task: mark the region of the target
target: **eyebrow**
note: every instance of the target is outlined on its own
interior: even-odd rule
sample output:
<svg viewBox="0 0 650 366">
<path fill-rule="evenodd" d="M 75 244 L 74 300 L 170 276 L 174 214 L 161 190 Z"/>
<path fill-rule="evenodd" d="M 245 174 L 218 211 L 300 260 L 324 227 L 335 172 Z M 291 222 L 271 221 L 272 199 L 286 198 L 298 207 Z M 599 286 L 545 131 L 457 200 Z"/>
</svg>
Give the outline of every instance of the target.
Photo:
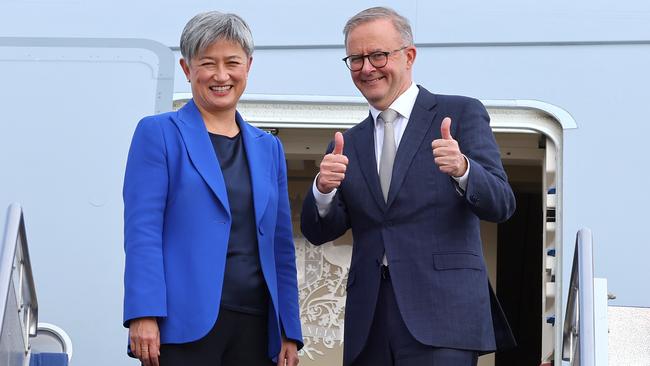
<svg viewBox="0 0 650 366">
<path fill-rule="evenodd" d="M 377 49 L 372 50 L 367 53 L 351 53 L 350 56 L 358 56 L 369 55 L 378 52 L 387 52 L 383 49 L 375 48 Z"/>
<path fill-rule="evenodd" d="M 233 60 L 241 60 L 246 59 L 238 55 L 233 55 L 229 56 L 227 56 L 224 58 L 228 61 Z M 197 59 L 200 61 L 207 60 L 215 60 L 215 58 L 210 56 L 204 56 Z"/>
</svg>

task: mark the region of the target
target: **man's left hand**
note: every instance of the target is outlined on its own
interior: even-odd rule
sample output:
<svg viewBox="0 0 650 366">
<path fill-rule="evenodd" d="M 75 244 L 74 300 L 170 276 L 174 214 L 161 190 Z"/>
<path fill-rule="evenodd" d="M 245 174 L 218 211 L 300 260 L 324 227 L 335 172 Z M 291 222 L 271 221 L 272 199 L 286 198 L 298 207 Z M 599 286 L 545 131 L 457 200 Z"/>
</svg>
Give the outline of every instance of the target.
<svg viewBox="0 0 650 366">
<path fill-rule="evenodd" d="M 460 177 L 464 175 L 467 169 L 467 162 L 464 156 L 461 152 L 457 141 L 452 138 L 450 131 L 451 121 L 451 117 L 445 117 L 441 124 L 441 139 L 437 139 L 432 142 L 432 147 L 434 160 L 440 171 L 454 177 Z"/>
<path fill-rule="evenodd" d="M 294 366 L 298 365 L 299 361 L 297 351 L 297 345 L 292 341 L 283 338 L 280 352 L 278 358 L 277 366 Z"/>
</svg>

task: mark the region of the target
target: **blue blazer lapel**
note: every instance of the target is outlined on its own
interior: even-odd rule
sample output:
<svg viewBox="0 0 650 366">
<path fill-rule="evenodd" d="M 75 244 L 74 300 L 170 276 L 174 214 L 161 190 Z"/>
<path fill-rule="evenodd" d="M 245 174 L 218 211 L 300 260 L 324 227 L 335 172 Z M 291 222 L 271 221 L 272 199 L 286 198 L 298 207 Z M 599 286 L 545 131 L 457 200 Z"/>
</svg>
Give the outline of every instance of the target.
<svg viewBox="0 0 650 366">
<path fill-rule="evenodd" d="M 387 207 L 389 207 L 395 199 L 401 187 L 411 163 L 425 136 L 427 136 L 436 114 L 435 106 L 436 104 L 435 96 L 420 86 L 420 90 L 417 97 L 408 123 L 401 140 L 395 157 L 394 168 L 392 175 L 388 198 Z"/>
<path fill-rule="evenodd" d="M 354 146 L 360 169 L 361 170 L 371 194 L 374 198 L 381 210 L 385 212 L 386 206 L 381 189 L 377 168 L 377 163 L 375 153 L 374 128 L 374 122 L 371 116 L 370 116 L 360 124 L 358 132 L 353 135 L 353 140 L 352 145 Z"/>
<path fill-rule="evenodd" d="M 271 184 L 269 170 L 272 165 L 273 159 L 277 156 L 277 152 L 272 151 L 272 144 L 269 143 L 270 139 L 263 139 L 266 133 L 253 127 L 243 120 L 238 112 L 236 118 L 239 125 L 242 136 L 250 173 L 256 222 L 259 228 L 259 226 L 268 202 L 269 196 L 269 184 Z M 285 162 L 278 162 L 279 165 Z"/>
<path fill-rule="evenodd" d="M 192 99 L 186 105 L 181 108 L 173 119 L 181 134 L 188 152 L 190 159 L 201 176 L 214 193 L 230 217 L 230 212 L 228 198 L 224 180 L 217 157 L 201 115 Z"/>
</svg>

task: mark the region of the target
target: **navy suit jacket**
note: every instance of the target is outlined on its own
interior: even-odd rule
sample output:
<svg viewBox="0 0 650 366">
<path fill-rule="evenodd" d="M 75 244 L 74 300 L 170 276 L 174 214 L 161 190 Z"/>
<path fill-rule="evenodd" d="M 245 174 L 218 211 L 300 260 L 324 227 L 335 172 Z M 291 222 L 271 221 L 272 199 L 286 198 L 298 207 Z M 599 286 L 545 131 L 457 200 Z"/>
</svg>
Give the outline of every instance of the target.
<svg viewBox="0 0 650 366">
<path fill-rule="evenodd" d="M 135 131 L 128 157 L 123 190 L 126 258 L 125 273 L 124 326 L 133 318 L 157 316 L 162 343 L 183 343 L 200 339 L 212 328 L 218 316 L 230 228 L 232 221 L 225 183 L 216 154 L 199 111 L 193 101 L 189 102 L 178 111 L 147 117 L 141 120 Z M 302 343 L 299 315 L 297 281 L 284 152 L 278 139 L 246 123 L 237 112 L 237 118 L 249 164 L 261 268 L 270 294 L 269 313 L 269 355 L 272 359 L 280 352 L 282 330 L 289 339 Z"/>
<path fill-rule="evenodd" d="M 502 166 L 499 151 L 489 124 L 489 117 L 481 102 L 466 97 L 435 95 L 421 87 L 397 152 L 387 202 L 383 200 L 374 151 L 374 123 L 371 117 L 344 133 L 345 145 L 343 152 L 349 159 L 346 175 L 334 198 L 330 211 L 323 219 L 319 216 L 313 194 L 310 189 L 303 204 L 301 227 L 306 238 L 316 245 L 336 239 L 351 228 L 353 236 L 353 250 L 347 287 L 344 365 L 349 365 L 362 349 L 371 325 L 380 282 L 380 265 L 384 250 L 388 259 L 395 296 L 404 321 L 411 334 L 419 341 L 428 345 L 486 352 L 515 344 L 502 311 L 491 290 L 483 257 L 479 228 L 479 220 L 500 222 L 509 218 L 515 210 L 515 199 Z M 465 195 L 460 194 L 454 179 L 439 171 L 433 159 L 431 141 L 441 138 L 440 127 L 442 119 L 448 116 L 452 119 L 451 132 L 471 164 Z"/>
</svg>

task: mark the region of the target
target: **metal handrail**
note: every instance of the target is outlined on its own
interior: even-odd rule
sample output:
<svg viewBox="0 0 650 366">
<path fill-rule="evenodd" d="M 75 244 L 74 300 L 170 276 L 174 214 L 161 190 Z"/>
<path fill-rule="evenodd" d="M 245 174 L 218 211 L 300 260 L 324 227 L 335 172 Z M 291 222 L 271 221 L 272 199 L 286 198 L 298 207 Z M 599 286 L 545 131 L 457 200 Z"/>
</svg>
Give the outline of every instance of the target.
<svg viewBox="0 0 650 366">
<path fill-rule="evenodd" d="M 589 229 L 580 229 L 577 234 L 571 276 L 565 320 L 563 330 L 562 360 L 569 361 L 571 365 L 590 366 L 595 365 L 595 350 L 594 285 L 593 256 L 592 234 Z"/>
<path fill-rule="evenodd" d="M 13 203 L 8 210 L 4 237 L 0 247 L 0 327 L 4 324 L 12 282 L 17 301 L 18 314 L 22 328 L 22 333 L 26 354 L 29 350 L 29 337 L 33 337 L 37 334 L 38 322 L 38 305 L 29 253 L 22 209 L 20 205 Z"/>
</svg>

